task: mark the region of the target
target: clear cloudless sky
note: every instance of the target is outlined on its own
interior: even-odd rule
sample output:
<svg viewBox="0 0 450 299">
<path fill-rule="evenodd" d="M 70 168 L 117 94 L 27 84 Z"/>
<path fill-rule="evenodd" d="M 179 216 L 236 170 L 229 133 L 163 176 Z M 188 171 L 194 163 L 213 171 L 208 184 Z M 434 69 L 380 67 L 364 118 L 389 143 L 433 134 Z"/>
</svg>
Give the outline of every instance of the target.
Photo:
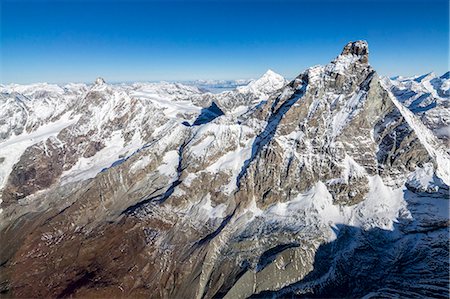
<svg viewBox="0 0 450 299">
<path fill-rule="evenodd" d="M 257 78 L 269 68 L 291 79 L 309 66 L 327 63 L 338 55 L 348 41 L 363 39 L 369 41 L 370 61 L 379 74 L 389 76 L 422 74 L 433 71 L 441 75 L 449 69 L 449 0 L 379 0 L 339 1 L 335 0 L 301 1 L 216 0 L 206 1 L 150 1 L 62 0 L 58 1 L 30 0 L 1 0 L 0 83 L 63 82 L 92 82 L 98 75 L 110 82 L 168 80 Z"/>
</svg>

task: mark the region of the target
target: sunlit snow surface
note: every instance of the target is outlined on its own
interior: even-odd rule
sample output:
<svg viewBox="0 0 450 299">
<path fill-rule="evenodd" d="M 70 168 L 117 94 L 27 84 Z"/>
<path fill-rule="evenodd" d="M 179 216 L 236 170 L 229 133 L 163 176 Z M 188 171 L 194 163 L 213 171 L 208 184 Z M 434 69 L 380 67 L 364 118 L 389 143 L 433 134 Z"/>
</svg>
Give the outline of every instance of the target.
<svg viewBox="0 0 450 299">
<path fill-rule="evenodd" d="M 7 141 L 0 142 L 0 157 L 4 158 L 0 168 L 0 189 L 4 186 L 5 182 L 15 163 L 17 163 L 27 148 L 51 137 L 56 137 L 61 130 L 76 123 L 79 117 L 70 117 L 70 113 L 67 113 L 58 120 L 41 126 L 36 130 L 29 133 L 24 133 L 17 136 L 13 136 L 6 140 Z"/>
<path fill-rule="evenodd" d="M 100 172 L 132 154 L 147 144 L 142 135 L 142 128 L 149 125 L 153 131 L 154 139 L 159 139 L 162 147 L 182 132 L 182 121 L 193 123 L 204 107 L 192 100 L 204 93 L 196 87 L 167 82 L 155 83 L 140 83 L 111 85 L 101 82 L 90 86 L 83 84 L 69 84 L 62 86 L 54 84 L 40 83 L 28 85 L 13 84 L 0 86 L 0 115 L 5 121 L 0 123 L 0 157 L 2 161 L 0 169 L 0 189 L 5 185 L 8 176 L 14 166 L 28 147 L 56 136 L 65 128 L 72 126 L 72 130 L 80 132 L 94 132 L 90 139 L 102 142 L 102 149 L 89 158 L 80 157 L 73 166 L 62 174 L 61 179 L 63 184 L 95 177 Z M 236 93 L 254 93 L 263 100 L 267 97 L 266 93 L 282 87 L 285 83 L 284 78 L 269 70 L 261 79 L 251 81 L 248 86 L 241 87 Z M 230 170 L 235 174 L 228 189 L 233 190 L 239 161 L 230 161 L 236 158 L 241 158 L 240 151 L 238 148 L 234 154 L 230 153 L 227 163 L 223 160 L 209 169 L 225 171 Z M 125 124 L 122 130 L 117 130 L 106 135 L 101 132 L 109 122 L 131 113 L 135 116 Z M 174 159 L 165 157 L 164 164 L 159 167 L 161 174 L 172 177 Z M 84 98 L 87 92 L 96 92 L 104 95 L 107 100 L 95 105 Z M 130 170 L 135 171 L 146 166 L 145 155 L 143 161 L 137 162 Z M 249 107 L 239 106 L 233 113 L 237 116 L 247 111 Z M 79 120 L 84 113 L 91 113 L 87 122 Z M 132 132 L 131 140 L 125 141 L 124 134 Z M 219 100 L 233 94 L 229 92 L 224 96 L 218 95 Z M 137 112 L 132 112 L 133 105 L 140 107 Z M 238 132 L 243 129 L 234 125 Z M 169 131 L 170 135 L 161 139 Z M 247 140 L 247 146 L 252 140 Z M 212 124 L 212 128 L 219 126 Z M 61 146 L 65 145 L 59 140 Z"/>
<path fill-rule="evenodd" d="M 425 125 L 432 130 L 435 135 L 439 138 L 447 140 L 447 146 L 449 145 L 450 135 L 450 85 L 449 72 L 439 77 L 433 73 L 420 76 L 406 77 L 396 77 L 391 79 L 385 78 L 383 80 L 385 86 L 389 88 L 397 99 L 405 106 L 420 118 Z"/>
<path fill-rule="evenodd" d="M 393 189 L 385 185 L 379 176 L 369 177 L 369 182 L 370 190 L 365 201 L 353 206 L 342 206 L 333 204 L 333 200 L 332 196 L 327 189 L 324 183 L 319 182 L 311 189 L 305 193 L 299 195 L 294 199 L 290 201 L 281 203 L 276 203 L 263 212 L 254 207 L 247 212 L 255 214 L 257 220 L 269 226 L 290 228 L 293 231 L 300 231 L 304 228 L 311 227 L 329 227 L 328 233 L 328 237 L 331 242 L 336 237 L 334 229 L 340 224 L 360 227 L 366 229 L 377 227 L 388 230 L 392 230 L 395 222 L 400 218 L 411 218 L 404 196 L 406 188 L 402 187 L 397 189 Z"/>
<path fill-rule="evenodd" d="M 450 156 L 447 151 L 448 149 L 444 148 L 439 142 L 436 137 L 413 113 L 399 102 L 396 97 L 389 92 L 391 99 L 396 106 L 401 112 L 403 117 L 405 118 L 409 125 L 415 132 L 422 144 L 431 156 L 436 160 L 437 166 L 437 173 L 444 182 L 450 187 Z"/>
</svg>

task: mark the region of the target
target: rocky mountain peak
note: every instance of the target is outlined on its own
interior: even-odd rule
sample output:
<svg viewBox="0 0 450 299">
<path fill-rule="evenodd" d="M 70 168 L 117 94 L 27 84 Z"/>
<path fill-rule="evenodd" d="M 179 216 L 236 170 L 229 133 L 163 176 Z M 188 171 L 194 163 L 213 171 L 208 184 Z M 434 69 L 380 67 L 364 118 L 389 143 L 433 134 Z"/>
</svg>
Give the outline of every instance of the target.
<svg viewBox="0 0 450 299">
<path fill-rule="evenodd" d="M 341 93 L 345 91 L 354 91 L 354 88 L 364 82 L 370 74 L 374 73 L 374 71 L 370 65 L 368 59 L 368 45 L 366 41 L 357 41 L 353 42 L 349 42 L 343 49 L 340 55 L 339 55 L 323 68 L 325 72 L 324 80 L 326 81 L 328 87 L 334 89 L 334 92 Z M 315 78 L 317 79 L 321 79 L 321 67 L 314 68 Z M 318 80 L 309 80 L 311 82 Z"/>
<path fill-rule="evenodd" d="M 99 85 L 106 84 L 106 82 L 102 77 L 98 77 L 95 81 L 94 83 L 95 85 Z"/>
<path fill-rule="evenodd" d="M 366 41 L 359 40 L 361 41 L 356 41 L 347 43 L 343 49 L 341 53 L 336 59 L 335 61 L 347 64 L 351 63 L 352 64 L 356 63 L 365 65 L 369 63 L 368 57 L 369 53 L 368 44 Z"/>
<path fill-rule="evenodd" d="M 366 41 L 360 40 L 358 41 L 350 42 L 344 47 L 342 52 L 341 55 L 351 55 L 364 56 L 368 56 L 369 53 L 368 44 Z"/>
</svg>

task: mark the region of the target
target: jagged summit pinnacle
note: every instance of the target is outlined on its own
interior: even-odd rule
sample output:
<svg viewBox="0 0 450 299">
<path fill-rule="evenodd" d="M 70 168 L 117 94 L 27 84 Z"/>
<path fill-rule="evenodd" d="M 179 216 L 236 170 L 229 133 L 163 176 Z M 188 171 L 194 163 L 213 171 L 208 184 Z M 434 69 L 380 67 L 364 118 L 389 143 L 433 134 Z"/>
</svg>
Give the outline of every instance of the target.
<svg viewBox="0 0 450 299">
<path fill-rule="evenodd" d="M 95 83 L 94 81 L 95 85 L 101 85 L 106 83 L 106 82 L 102 77 L 98 77 L 95 81 Z"/>
<path fill-rule="evenodd" d="M 341 51 L 341 56 L 351 55 L 355 56 L 359 56 L 361 57 L 360 61 L 363 63 L 367 63 L 368 61 L 368 57 L 369 51 L 368 44 L 366 41 L 362 40 L 357 40 L 359 41 L 350 42 L 344 47 L 342 53 Z"/>
<path fill-rule="evenodd" d="M 341 54 L 342 55 L 346 55 L 350 54 L 355 55 L 368 55 L 369 51 L 367 42 L 363 40 L 358 40 L 360 41 L 349 42 L 344 48 Z"/>
<path fill-rule="evenodd" d="M 325 70 L 330 73 L 335 74 L 339 74 L 344 75 L 348 77 L 359 76 L 365 76 L 367 72 L 371 72 L 372 70 L 369 64 L 368 55 L 369 54 L 368 43 L 365 41 L 360 40 L 358 41 L 350 42 L 345 45 L 340 55 L 338 55 L 335 59 L 325 66 Z"/>
</svg>

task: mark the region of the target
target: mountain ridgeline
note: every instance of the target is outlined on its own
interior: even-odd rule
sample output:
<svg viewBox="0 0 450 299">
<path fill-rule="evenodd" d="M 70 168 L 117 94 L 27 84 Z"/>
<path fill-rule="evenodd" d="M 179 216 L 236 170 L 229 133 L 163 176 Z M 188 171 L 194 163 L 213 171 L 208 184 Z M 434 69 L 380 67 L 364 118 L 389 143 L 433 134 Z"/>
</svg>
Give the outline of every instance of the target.
<svg viewBox="0 0 450 299">
<path fill-rule="evenodd" d="M 0 235 L 2 242 L 0 257 L 0 292 L 6 297 L 253 298 L 281 297 L 306 298 L 342 297 L 387 298 L 448 298 L 450 151 L 449 77 L 431 74 L 408 78 L 381 78 L 369 64 L 369 48 L 365 40 L 347 43 L 340 55 L 326 65 L 311 67 L 289 82 L 271 70 L 258 79 L 229 91 L 214 94 L 197 87 L 174 83 L 109 84 L 99 77 L 93 85 L 66 84 L 1 85 L 0 112 Z"/>
</svg>

